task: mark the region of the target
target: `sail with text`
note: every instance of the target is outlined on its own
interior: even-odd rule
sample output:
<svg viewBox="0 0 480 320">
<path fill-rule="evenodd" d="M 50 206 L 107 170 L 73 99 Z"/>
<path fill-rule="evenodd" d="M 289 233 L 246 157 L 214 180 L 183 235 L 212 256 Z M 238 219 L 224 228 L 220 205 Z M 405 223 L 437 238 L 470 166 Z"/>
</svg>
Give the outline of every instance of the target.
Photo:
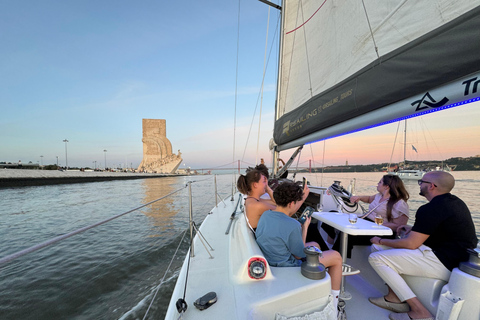
<svg viewBox="0 0 480 320">
<path fill-rule="evenodd" d="M 281 39 L 277 104 L 274 138 L 278 151 L 384 124 L 474 101 L 480 100 L 480 7 L 478 1 L 464 0 L 452 1 L 409 1 L 387 0 L 355 1 L 351 0 L 339 1 L 285 0 L 282 7 L 283 19 Z"/>
</svg>

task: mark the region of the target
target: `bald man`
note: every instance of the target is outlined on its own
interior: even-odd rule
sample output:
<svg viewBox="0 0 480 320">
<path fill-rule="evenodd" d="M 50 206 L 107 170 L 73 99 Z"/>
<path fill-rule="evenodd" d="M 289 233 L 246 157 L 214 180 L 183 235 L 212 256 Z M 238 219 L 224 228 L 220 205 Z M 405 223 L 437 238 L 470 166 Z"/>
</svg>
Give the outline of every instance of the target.
<svg viewBox="0 0 480 320">
<path fill-rule="evenodd" d="M 420 187 L 420 195 L 424 196 L 429 202 L 418 209 L 413 227 L 407 226 L 399 227 L 398 232 L 403 227 L 406 232 L 406 237 L 399 239 L 383 239 L 375 236 L 371 239 L 373 252 L 369 257 L 369 262 L 382 279 L 387 283 L 388 289 L 387 295 L 376 298 L 369 298 L 370 302 L 379 307 L 393 311 L 388 318 L 395 320 L 424 319 L 422 320 L 434 319 L 430 313 L 421 303 L 399 274 L 441 279 L 448 282 L 452 269 L 458 266 L 460 262 L 468 260 L 469 256 L 466 248 L 475 248 L 478 241 L 470 212 L 468 208 L 462 200 L 450 193 L 456 182 L 451 174 L 441 171 L 427 172 L 422 179 L 417 181 Z"/>
</svg>

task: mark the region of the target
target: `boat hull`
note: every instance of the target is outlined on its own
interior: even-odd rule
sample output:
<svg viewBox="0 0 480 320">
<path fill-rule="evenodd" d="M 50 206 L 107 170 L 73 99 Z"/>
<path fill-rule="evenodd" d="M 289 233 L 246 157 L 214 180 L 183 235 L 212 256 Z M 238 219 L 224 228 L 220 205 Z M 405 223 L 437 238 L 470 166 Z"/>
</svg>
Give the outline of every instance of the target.
<svg viewBox="0 0 480 320">
<path fill-rule="evenodd" d="M 391 172 L 388 174 L 396 175 L 402 179 L 403 180 L 418 180 L 422 178 L 426 172 L 421 170 L 400 170 L 396 172 Z"/>
</svg>

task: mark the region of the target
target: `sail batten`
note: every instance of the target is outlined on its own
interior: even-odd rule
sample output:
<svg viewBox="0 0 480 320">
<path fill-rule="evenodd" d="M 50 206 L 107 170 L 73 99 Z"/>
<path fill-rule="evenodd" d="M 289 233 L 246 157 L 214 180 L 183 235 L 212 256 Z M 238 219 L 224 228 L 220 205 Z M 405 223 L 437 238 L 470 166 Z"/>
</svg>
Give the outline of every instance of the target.
<svg viewBox="0 0 480 320">
<path fill-rule="evenodd" d="M 412 99 L 418 95 L 422 95 L 474 73 L 480 69 L 480 7 L 462 0 L 452 12 L 447 10 L 453 7 L 445 1 L 438 1 L 436 10 L 442 15 L 436 18 L 428 16 L 429 11 L 411 16 L 421 19 L 431 18 L 435 22 L 413 23 L 402 29 L 394 22 L 404 21 L 410 11 L 416 9 L 417 1 L 413 4 L 395 1 L 382 1 L 381 8 L 376 11 L 366 7 L 381 57 L 377 58 L 365 15 L 360 20 L 364 24 L 354 36 L 359 40 L 348 47 L 342 42 L 346 36 L 342 31 L 334 32 L 339 38 L 332 40 L 330 53 L 325 47 L 325 39 L 317 39 L 310 43 L 309 39 L 323 37 L 324 30 L 319 27 L 321 17 L 321 25 L 338 25 L 339 15 L 347 12 L 358 17 L 364 10 L 353 12 L 359 4 L 350 1 L 342 2 L 328 1 L 309 22 L 302 25 L 296 19 L 297 0 L 284 3 L 285 21 L 284 30 L 293 30 L 297 24 L 302 26 L 292 34 L 283 35 L 283 46 L 279 101 L 280 116 L 275 124 L 274 141 L 283 149 L 285 144 L 301 139 L 305 144 L 305 137 L 347 121 L 351 124 L 346 131 L 358 130 L 361 126 L 350 120 L 396 103 L 402 102 L 409 105 L 405 114 L 419 112 Z M 462 97 L 432 97 L 431 105 L 438 108 L 439 102 L 460 101 Z M 316 11 L 321 3 L 314 1 L 306 1 L 302 3 L 303 11 Z M 338 48 L 348 49 L 353 57 L 342 59 L 348 52 L 329 59 L 333 52 L 338 52 Z M 396 30 L 397 35 L 387 36 L 380 31 Z M 348 29 L 353 27 L 354 22 L 349 22 Z M 420 25 L 424 30 L 413 30 Z M 294 35 L 300 31 L 306 36 Z M 323 53 L 327 58 L 323 62 Z"/>
</svg>

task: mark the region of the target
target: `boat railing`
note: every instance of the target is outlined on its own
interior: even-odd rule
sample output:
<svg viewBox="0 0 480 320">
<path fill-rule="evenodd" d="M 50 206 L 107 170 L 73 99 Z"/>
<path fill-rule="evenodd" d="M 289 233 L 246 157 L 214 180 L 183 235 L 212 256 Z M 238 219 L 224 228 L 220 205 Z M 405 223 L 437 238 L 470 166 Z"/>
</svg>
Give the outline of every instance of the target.
<svg viewBox="0 0 480 320">
<path fill-rule="evenodd" d="M 0 266 L 1 266 L 27 254 L 34 252 L 64 240 L 73 236 L 84 232 L 88 230 L 99 226 L 123 216 L 143 208 L 164 199 L 173 195 L 189 187 L 189 201 L 190 223 L 190 231 L 191 239 L 193 239 L 193 230 L 194 226 L 193 219 L 193 210 L 192 201 L 191 184 L 207 180 L 207 179 L 196 181 L 190 181 L 183 187 L 171 192 L 168 194 L 159 198 L 137 207 L 104 220 L 93 224 L 62 235 L 56 237 L 22 250 L 6 256 L 0 259 Z M 215 199 L 217 199 L 218 193 L 217 195 L 216 176 L 215 178 Z"/>
<path fill-rule="evenodd" d="M 231 227 L 237 213 L 238 213 L 238 208 L 240 204 L 241 213 L 242 211 L 243 213 L 243 207 L 241 203 L 241 201 L 243 198 L 243 197 L 240 193 L 238 199 L 230 218 L 230 221 L 225 232 L 226 235 L 228 235 L 230 231 Z"/>
<path fill-rule="evenodd" d="M 25 255 L 39 250 L 81 233 L 88 230 L 99 226 L 123 216 L 129 213 L 133 212 L 157 202 L 173 195 L 183 190 L 188 187 L 189 207 L 189 217 L 190 245 L 190 256 L 194 257 L 194 248 L 193 244 L 194 234 L 194 229 L 197 235 L 209 253 L 207 246 L 208 245 L 212 251 L 213 249 L 203 236 L 193 220 L 193 210 L 192 191 L 191 187 L 193 183 L 204 181 L 208 179 L 202 179 L 204 180 L 192 181 L 188 181 L 185 186 L 169 193 L 166 195 L 137 207 L 104 220 L 51 239 L 28 248 L 6 256 L 0 259 L 0 267 L 12 261 Z M 147 309 L 143 319 L 146 319 L 160 288 L 164 282 L 164 280 L 179 250 L 181 244 L 188 230 L 188 229 L 183 232 L 182 237 L 160 283 L 155 291 L 151 301 Z M 222 202 L 224 201 L 217 192 L 217 180 L 215 174 L 214 178 L 215 198 L 216 208 L 218 205 L 218 198 L 219 196 Z M 231 220 L 235 217 L 239 203 L 242 198 L 240 195 L 237 204 L 233 213 L 232 212 Z M 232 187 L 232 194 L 231 199 L 234 200 L 233 193 L 234 189 Z"/>
</svg>

